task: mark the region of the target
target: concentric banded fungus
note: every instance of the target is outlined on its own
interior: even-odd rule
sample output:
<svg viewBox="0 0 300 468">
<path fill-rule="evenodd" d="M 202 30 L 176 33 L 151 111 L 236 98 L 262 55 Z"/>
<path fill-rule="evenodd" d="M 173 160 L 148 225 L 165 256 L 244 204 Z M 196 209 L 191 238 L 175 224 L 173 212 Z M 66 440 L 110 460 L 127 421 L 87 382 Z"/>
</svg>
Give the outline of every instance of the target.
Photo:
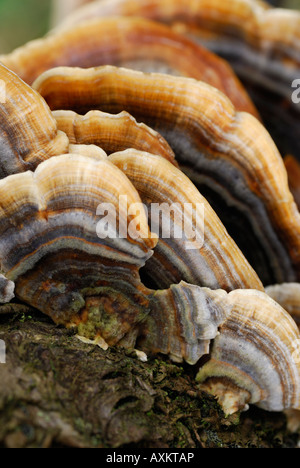
<svg viewBox="0 0 300 468">
<path fill-rule="evenodd" d="M 29 172 L 8 177 L 0 182 L 0 225 L 0 248 L 1 268 L 7 278 L 15 283 L 15 293 L 17 297 L 49 315 L 57 323 L 69 325 L 88 321 L 92 332 L 92 318 L 95 311 L 95 321 L 101 321 L 97 330 L 109 344 L 117 343 L 147 312 L 148 294 L 139 281 L 138 270 L 152 254 L 152 249 L 158 240 L 150 234 L 146 217 L 141 214 L 138 220 L 119 210 L 119 195 L 126 193 L 128 205 L 141 202 L 137 192 L 121 171 L 108 161 L 99 161 L 77 155 L 49 159 L 37 168 L 35 173 Z M 128 225 L 139 223 L 140 239 L 99 239 L 98 235 L 104 235 L 98 225 L 97 208 L 100 203 L 111 203 L 116 209 L 118 223 L 122 214 Z"/>
<path fill-rule="evenodd" d="M 184 359 L 193 364 L 207 351 L 210 341 L 218 334 L 218 326 L 226 319 L 226 307 L 220 305 L 221 298 L 227 293 L 204 290 L 184 283 L 172 287 L 170 291 L 152 292 L 141 283 L 138 271 L 152 255 L 152 249 L 157 243 L 157 237 L 150 233 L 147 220 L 137 192 L 127 177 L 113 163 L 75 155 L 66 155 L 53 158 L 41 164 L 34 173 L 28 172 L 8 177 L 0 182 L 0 249 L 1 267 L 7 277 L 2 280 L 11 288 L 15 282 L 15 291 L 18 298 L 47 314 L 56 322 L 69 326 L 78 325 L 79 333 L 90 338 L 100 338 L 109 345 L 133 346 L 138 336 L 140 324 L 153 309 L 152 330 L 157 319 L 156 315 L 163 305 L 170 336 L 161 343 L 161 352 L 169 353 L 177 361 Z M 104 207 L 103 203 L 113 205 L 117 218 L 116 224 L 112 212 L 103 225 L 99 226 L 98 206 Z M 125 220 L 127 233 L 138 232 L 139 236 L 134 238 L 128 234 L 127 238 L 115 235 Z M 137 204 L 141 208 L 138 217 L 131 212 L 131 207 Z M 125 194 L 127 198 L 120 203 L 119 196 Z M 260 284 L 253 271 L 254 284 Z M 191 314 L 196 319 L 190 323 Z M 156 343 L 155 351 L 160 350 Z M 108 237 L 107 231 L 114 235 Z M 165 162 L 172 169 L 172 164 Z"/>
<path fill-rule="evenodd" d="M 199 371 L 197 380 L 201 383 L 201 387 L 217 396 L 227 414 L 233 413 L 249 404 L 256 404 L 267 411 L 281 411 L 286 408 L 300 409 L 300 369 L 299 350 L 299 332 L 294 321 L 280 306 L 265 294 L 257 291 L 237 291 L 231 292 L 228 296 L 228 300 L 232 307 L 230 315 L 220 329 L 220 334 L 214 341 L 210 359 Z"/>
<path fill-rule="evenodd" d="M 147 206 L 151 230 L 159 236 L 159 242 L 155 250 L 155 255 L 146 263 L 145 272 L 157 289 L 162 289 L 178 283 L 182 280 L 192 284 L 230 291 L 234 289 L 263 289 L 256 275 L 210 206 L 187 177 L 182 172 L 160 157 L 132 150 L 110 155 L 109 160 L 124 172 L 136 188 L 143 202 Z M 165 206 L 166 212 L 162 211 Z"/>
<path fill-rule="evenodd" d="M 177 165 L 173 151 L 163 137 L 153 130 L 142 123 L 138 124 L 134 118 L 126 112 L 122 112 L 119 114 L 109 114 L 98 111 L 92 111 L 83 116 L 78 115 L 74 112 L 70 111 L 54 111 L 53 115 L 57 122 L 58 128 L 67 135 L 71 144 L 93 144 L 102 148 L 108 154 L 132 148 L 158 155 Z"/>
<path fill-rule="evenodd" d="M 223 53 L 228 58 L 239 63 L 245 73 L 247 67 L 252 67 L 256 74 L 252 79 L 263 78 L 265 82 L 270 78 L 272 87 L 287 87 L 287 79 L 290 84 L 300 61 L 299 39 L 300 35 L 300 15 L 297 11 L 277 9 L 272 7 L 260 0 L 233 0 L 226 2 L 215 0 L 99 0 L 71 15 L 57 30 L 65 30 L 88 19 L 112 16 L 134 16 L 143 17 L 172 25 L 176 28 L 205 42 L 219 53 Z M 274 78 L 281 78 L 281 82 L 276 82 Z"/>
<path fill-rule="evenodd" d="M 224 393 L 224 379 L 220 381 L 216 394 L 222 384 L 224 409 L 228 412 L 241 407 L 247 402 L 260 403 L 265 409 L 300 408 L 299 370 L 291 358 L 292 342 L 300 338 L 295 324 L 283 309 L 262 292 L 243 290 L 230 293 L 182 283 L 164 291 L 149 290 L 140 281 L 139 270 L 152 255 L 152 249 L 157 245 L 157 237 L 150 232 L 140 197 L 128 178 L 112 162 L 76 155 L 66 155 L 53 158 L 39 165 L 36 171 L 10 176 L 0 182 L 0 249 L 1 267 L 8 281 L 14 281 L 17 297 L 51 316 L 55 322 L 69 326 L 76 325 L 80 333 L 89 338 L 96 338 L 104 345 L 138 346 L 142 351 L 167 353 L 176 361 L 184 360 L 193 365 L 208 351 L 212 340 L 216 339 L 213 349 L 213 357 L 224 340 L 232 351 L 231 362 L 238 353 L 233 375 L 227 372 L 228 366 L 222 371 L 243 389 L 238 391 L 233 405 L 229 386 Z M 97 215 L 99 203 L 108 203 L 114 205 L 118 223 L 109 217 L 102 229 L 98 223 Z M 131 228 L 140 234 L 136 237 L 107 236 L 107 232 L 115 233 L 120 226 L 122 214 L 129 233 Z M 157 156 L 152 156 L 151 166 L 155 172 L 155 161 L 160 161 L 162 170 L 180 171 L 167 161 Z M 243 333 L 251 353 L 247 362 L 239 341 Z M 216 377 L 216 367 L 208 363 L 202 368 L 206 377 Z M 137 204 L 141 207 L 138 216 L 130 214 L 130 204 Z M 127 194 L 126 206 L 118 202 L 120 194 Z M 109 157 L 116 163 L 120 160 L 121 154 Z M 146 163 L 146 154 L 139 154 L 140 162 Z M 232 324 L 240 329 L 231 336 Z M 130 158 L 128 174 L 134 174 Z M 127 161 L 133 149 L 124 155 Z M 258 366 L 267 372 L 262 376 Z M 220 244 L 216 234 L 216 247 Z M 237 263 L 235 255 L 231 261 Z M 217 337 L 220 326 L 221 335 Z"/>
<path fill-rule="evenodd" d="M 167 27 L 147 20 L 131 18 L 106 18 L 82 24 L 63 32 L 30 43 L 6 56 L 0 56 L 0 60 L 8 67 L 17 73 L 22 79 L 30 84 L 44 71 L 59 66 L 79 66 L 85 68 L 102 65 L 111 65 L 124 66 L 142 71 L 159 72 L 165 72 L 171 74 L 190 77 L 209 83 L 228 95 L 238 110 L 250 112 L 259 117 L 257 112 L 249 97 L 227 63 L 217 56 Z"/>
<path fill-rule="evenodd" d="M 85 70 L 81 69 L 59 68 L 46 72 L 33 85 L 47 101 L 52 110 L 63 109 L 84 113 L 94 109 L 117 113 L 124 110 L 154 128 L 164 136 L 174 151 L 182 169 L 197 186 L 218 214 L 233 238 L 237 243 L 265 284 L 297 281 L 300 276 L 300 216 L 288 187 L 287 176 L 282 159 L 270 136 L 259 122 L 249 114 L 236 112 L 232 104 L 222 93 L 206 84 L 190 79 L 157 74 L 147 74 L 107 66 Z"/>
<path fill-rule="evenodd" d="M 0 79 L 5 85 L 5 102 L 0 104 L 0 178 L 16 173 L 35 168 L 39 163 L 53 156 L 68 152 L 69 141 L 64 133 L 57 131 L 57 124 L 45 102 L 38 93 L 33 90 L 14 74 L 5 67 L 0 64 Z"/>
<path fill-rule="evenodd" d="M 285 284 L 270 286 L 266 288 L 266 293 L 282 306 L 286 311 L 290 313 L 300 328 L 300 283 L 283 283 Z"/>
<path fill-rule="evenodd" d="M 225 320 L 230 312 L 230 306 L 226 300 L 227 292 L 220 290 L 212 290 L 191 285 L 182 282 L 178 285 L 172 285 L 170 289 L 153 293 L 151 299 L 151 311 L 144 321 L 139 325 L 136 346 L 148 354 L 154 355 L 160 353 L 167 355 L 175 362 L 182 362 L 183 360 L 192 365 L 196 364 L 202 356 L 208 354 L 211 342 L 218 334 L 218 328 Z"/>
<path fill-rule="evenodd" d="M 70 144 L 69 146 L 69 150 L 70 154 L 78 154 L 80 155 L 89 157 L 96 160 L 107 160 L 107 155 L 103 149 L 102 149 L 98 146 L 91 144 L 86 145 L 76 144 Z"/>
<path fill-rule="evenodd" d="M 291 83 L 300 76 L 300 12 L 273 8 L 260 0 L 231 0 L 225 2 L 221 0 L 101 0 L 82 8 L 68 18 L 57 30 L 62 30 L 91 18 L 97 18 L 115 15 L 144 17 L 171 25 L 175 29 L 195 39 L 229 61 L 250 92 L 259 111 L 269 131 L 283 154 L 300 154 L 300 142 L 297 136 L 300 118 L 299 107 L 293 104 L 291 98 Z M 280 121 L 276 117 L 280 113 Z"/>
</svg>

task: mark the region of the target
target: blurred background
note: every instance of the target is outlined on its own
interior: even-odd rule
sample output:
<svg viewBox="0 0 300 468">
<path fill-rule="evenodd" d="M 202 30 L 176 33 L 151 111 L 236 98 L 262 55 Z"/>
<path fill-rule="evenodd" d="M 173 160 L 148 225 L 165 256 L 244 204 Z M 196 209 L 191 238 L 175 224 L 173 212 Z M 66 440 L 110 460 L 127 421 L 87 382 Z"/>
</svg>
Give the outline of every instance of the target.
<svg viewBox="0 0 300 468">
<path fill-rule="evenodd" d="M 31 39 L 39 37 L 45 34 L 49 30 L 49 25 L 52 0 L 0 0 L 0 53 L 7 53 Z"/>
<path fill-rule="evenodd" d="M 0 0 L 0 53 L 7 53 L 30 40 L 43 36 L 48 31 L 53 20 L 53 5 L 57 4 L 61 5 L 80 1 L 84 4 L 84 0 Z M 268 2 L 277 6 L 289 8 L 300 9 L 300 0 L 271 0 Z"/>
</svg>

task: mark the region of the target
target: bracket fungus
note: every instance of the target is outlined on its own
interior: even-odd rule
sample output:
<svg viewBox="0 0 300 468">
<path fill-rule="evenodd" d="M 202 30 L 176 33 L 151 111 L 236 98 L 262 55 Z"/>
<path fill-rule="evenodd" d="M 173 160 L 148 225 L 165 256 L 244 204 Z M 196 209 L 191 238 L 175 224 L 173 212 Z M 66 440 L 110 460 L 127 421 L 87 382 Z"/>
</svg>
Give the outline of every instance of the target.
<svg viewBox="0 0 300 468">
<path fill-rule="evenodd" d="M 281 411 L 287 408 L 300 409 L 300 362 L 298 349 L 299 345 L 299 332 L 295 323 L 286 311 L 265 294 L 258 291 L 241 291 L 235 290 L 228 295 L 228 300 L 232 307 L 231 311 L 227 319 L 220 328 L 220 333 L 214 341 L 209 360 L 198 372 L 197 379 L 203 389 L 212 393 L 217 396 L 226 413 L 230 414 L 242 409 L 248 404 L 256 404 L 265 410 L 274 411 Z"/>
<path fill-rule="evenodd" d="M 299 16 L 292 12 L 281 14 L 256 0 L 233 0 L 229 2 L 198 0 L 103 0 L 93 4 L 45 38 L 31 43 L 0 59 L 0 78 L 5 84 L 5 99 L 0 105 L 0 303 L 8 303 L 14 298 L 50 316 L 55 323 L 75 328 L 81 339 L 94 340 L 106 349 L 110 346 L 137 348 L 140 353 L 168 355 L 173 361 L 193 365 L 199 387 L 217 396 L 226 414 L 247 409 L 250 403 L 269 411 L 300 410 L 300 332 L 296 324 L 300 316 L 300 214 L 288 185 L 288 178 L 283 159 L 247 94 L 227 63 L 180 33 L 206 43 L 226 56 L 245 80 L 249 78 L 254 96 L 276 79 L 271 91 L 279 100 L 287 96 L 287 82 L 300 67 L 298 44 L 292 42 L 299 37 Z M 140 18 L 106 17 L 114 14 L 129 16 L 140 15 L 169 25 L 164 25 Z M 297 182 L 286 158 L 292 191 L 297 192 Z M 91 14 L 107 18 L 81 22 Z M 62 64 L 82 67 L 65 67 L 48 69 Z M 144 71 L 119 68 L 124 65 Z"/>
<path fill-rule="evenodd" d="M 177 33 L 167 26 L 140 18 L 116 18 L 100 19 L 77 25 L 69 30 L 47 36 L 46 38 L 33 41 L 5 56 L 0 56 L 0 62 L 16 72 L 26 83 L 31 84 L 41 74 L 49 69 L 59 66 L 67 66 L 87 68 L 103 65 L 115 65 L 148 72 L 158 72 L 194 78 L 206 82 L 219 89 L 227 95 L 239 110 L 249 112 L 259 118 L 258 113 L 245 90 L 229 65 L 221 58 L 197 44 Z"/>
<path fill-rule="evenodd" d="M 205 199 L 187 177 L 178 169 L 160 157 L 132 150 L 110 155 L 109 160 L 126 174 L 137 190 L 148 211 L 152 230 L 160 237 L 153 256 L 147 263 L 144 271 L 156 288 L 163 289 L 178 283 L 182 280 L 189 283 L 208 287 L 212 289 L 222 289 L 229 291 L 241 288 L 263 290 L 262 285 L 257 276 L 227 232 L 220 220 Z M 165 214 L 162 207 L 167 207 Z M 167 226 L 162 225 L 166 222 Z"/>
<path fill-rule="evenodd" d="M 54 111 L 53 115 L 57 123 L 58 129 L 67 135 L 71 144 L 80 145 L 95 145 L 100 147 L 108 154 L 132 148 L 142 151 L 158 155 L 177 165 L 174 153 L 166 141 L 161 135 L 142 123 L 138 123 L 131 115 L 124 111 L 119 114 L 110 114 L 98 111 L 90 111 L 86 115 L 82 116 L 70 111 Z"/>
<path fill-rule="evenodd" d="M 0 249 L 1 267 L 8 281 L 14 282 L 16 297 L 47 314 L 57 323 L 78 327 L 79 333 L 89 338 L 97 338 L 105 348 L 112 345 L 131 347 L 136 345 L 143 352 L 168 354 L 176 363 L 184 360 L 191 364 L 197 364 L 202 356 L 210 353 L 210 359 L 198 373 L 198 380 L 204 382 L 202 387 L 218 395 L 226 413 L 243 408 L 249 403 L 257 403 L 269 410 L 300 409 L 300 367 L 292 360 L 292 341 L 300 338 L 299 330 L 288 314 L 262 291 L 236 290 L 228 294 L 223 290 L 214 290 L 182 282 L 167 289 L 158 291 L 149 289 L 140 281 L 139 270 L 151 256 L 159 240 L 156 235 L 150 232 L 146 214 L 141 207 L 137 216 L 127 212 L 131 203 L 142 205 L 138 192 L 127 176 L 116 166 L 121 166 L 122 152 L 102 160 L 71 154 L 54 157 L 40 164 L 36 171 L 9 176 L 0 182 Z M 149 167 L 148 157 L 153 158 L 152 168 L 157 160 L 169 166 L 170 171 L 180 171 L 161 157 L 142 153 L 132 154 L 133 150 L 127 150 L 123 156 L 128 165 L 128 174 L 142 193 L 147 187 L 134 178 L 133 164 L 143 161 Z M 96 216 L 98 203 L 108 202 L 114 206 L 117 217 L 117 226 L 112 218 L 100 227 Z M 122 216 L 128 231 L 127 237 L 100 235 L 120 228 Z M 119 205 L 119 194 L 127 194 L 127 206 Z M 231 265 L 238 260 L 235 254 L 229 259 L 224 258 L 224 264 Z M 218 363 L 225 356 L 229 362 L 225 368 Z M 154 187 L 150 182 L 148 190 L 155 198 Z M 217 249 L 218 237 L 211 247 Z M 170 197 L 175 191 L 169 186 Z M 131 232 L 139 232 L 138 236 L 132 236 Z M 217 218 L 212 211 L 209 216 Z M 219 382 L 216 390 L 215 379 Z M 245 347 L 248 339 L 252 341 Z"/>
<path fill-rule="evenodd" d="M 140 239 L 100 239 L 97 212 L 99 204 L 112 203 L 120 220 L 121 213 L 119 207 L 119 194 L 126 194 L 128 206 L 141 202 L 137 192 L 123 173 L 107 160 L 99 160 L 78 155 L 68 155 L 52 158 L 38 166 L 35 172 L 28 172 L 11 176 L 0 181 L 1 203 L 0 251 L 1 267 L 7 278 L 15 283 L 15 292 L 16 296 L 52 317 L 56 323 L 70 324 L 79 322 L 90 307 L 92 315 L 97 306 L 93 293 L 98 290 L 99 296 L 99 310 L 106 311 L 105 330 L 100 330 L 104 339 L 111 343 L 123 336 L 128 329 L 144 316 L 146 309 L 147 295 L 139 285 L 138 270 L 152 254 L 152 249 L 157 242 L 156 235 L 151 237 L 146 216 L 139 216 L 139 225 Z M 125 211 L 124 215 L 126 224 L 135 223 Z M 123 316 L 117 328 L 113 327 L 118 315 Z M 87 303 L 86 305 L 82 290 L 86 290 Z"/>
<path fill-rule="evenodd" d="M 191 285 L 181 283 L 159 293 L 144 286 L 139 277 L 139 270 L 152 255 L 158 240 L 157 235 L 150 232 L 147 218 L 137 191 L 123 172 L 109 160 L 100 160 L 78 155 L 67 155 L 52 158 L 40 164 L 34 173 L 28 172 L 11 176 L 0 181 L 1 216 L 0 237 L 0 249 L 1 267 L 8 281 L 14 281 L 16 297 L 47 314 L 57 323 L 78 327 L 80 333 L 89 338 L 100 337 L 109 345 L 134 343 L 138 335 L 138 327 L 152 310 L 159 312 L 162 305 L 170 323 L 169 334 L 175 333 L 167 347 L 162 343 L 162 350 L 179 360 L 184 359 L 194 364 L 207 352 L 209 343 L 218 333 L 218 327 L 226 315 L 226 308 L 220 309 L 220 298 L 226 295 L 225 291 L 217 293 Z M 227 247 L 235 250 L 219 260 L 219 265 L 225 275 L 235 276 L 236 284 L 243 286 L 243 274 L 248 273 L 244 287 L 262 288 L 255 273 L 229 237 Z M 213 232 L 208 237 L 205 257 L 209 260 L 209 250 L 215 249 L 218 257 L 218 236 L 227 233 L 208 204 L 206 208 L 216 234 L 216 245 L 212 245 Z M 99 222 L 98 209 L 104 202 L 110 218 L 103 223 Z M 172 164 L 157 156 L 151 156 L 154 160 L 164 162 L 169 170 L 180 172 Z M 209 296 L 216 305 L 210 309 L 205 307 Z M 211 250 L 210 269 L 216 261 Z M 131 210 L 137 204 L 139 208 L 138 215 Z M 197 318 L 192 323 L 188 322 L 191 314 Z M 126 200 L 120 203 L 120 195 L 126 195 Z M 116 235 L 125 227 L 125 235 Z M 186 190 L 191 184 L 186 177 Z M 141 152 L 140 161 L 147 156 Z"/>
<path fill-rule="evenodd" d="M 227 60 L 231 65 L 250 93 L 268 129 L 280 150 L 284 154 L 300 155 L 298 132 L 300 118 L 299 107 L 291 101 L 291 85 L 294 80 L 299 78 L 300 68 L 300 50 L 299 46 L 300 22 L 300 13 L 297 11 L 275 8 L 260 0 L 188 0 L 98 0 L 78 10 L 57 28 L 55 32 L 66 30 L 75 25 L 92 18 L 102 18 L 116 15 L 142 17 L 167 24 L 175 30 L 186 35 Z M 280 113 L 280 119 L 276 118 Z"/>
<path fill-rule="evenodd" d="M 138 120 L 148 124 L 166 138 L 172 149 L 181 168 L 195 184 L 210 203 L 265 285 L 286 282 L 297 281 L 300 276 L 300 216 L 288 187 L 287 174 L 281 157 L 269 134 L 251 114 L 237 112 L 229 99 L 213 87 L 192 79 L 156 74 L 147 74 L 121 68 L 108 66 L 89 69 L 61 67 L 45 72 L 32 85 L 45 99 L 52 110 L 64 109 L 82 113 L 97 109 L 115 113 L 126 110 Z"/>
<path fill-rule="evenodd" d="M 0 80 L 5 83 L 5 99 L 3 103 L 0 103 L 0 120 L 1 124 L 0 143 L 0 178 L 13 174 L 25 171 L 29 169 L 33 169 L 41 162 L 53 156 L 68 152 L 69 142 L 67 137 L 64 133 L 57 130 L 57 124 L 47 105 L 40 95 L 29 86 L 24 83 L 17 75 L 9 70 L 0 63 Z"/>
<path fill-rule="evenodd" d="M 266 288 L 266 293 L 271 297 L 285 309 L 294 319 L 300 328 L 300 283 L 282 283 L 284 284 L 270 286 Z"/>
</svg>

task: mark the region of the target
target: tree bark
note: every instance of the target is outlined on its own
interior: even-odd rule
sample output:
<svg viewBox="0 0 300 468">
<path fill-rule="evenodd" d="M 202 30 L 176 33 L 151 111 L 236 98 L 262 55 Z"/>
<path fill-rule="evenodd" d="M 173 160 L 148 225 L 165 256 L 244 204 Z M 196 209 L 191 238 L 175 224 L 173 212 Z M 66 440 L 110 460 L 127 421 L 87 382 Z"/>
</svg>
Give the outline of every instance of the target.
<svg viewBox="0 0 300 468">
<path fill-rule="evenodd" d="M 47 318 L 34 311 L 29 312 L 27 307 L 10 305 L 9 309 L 2 310 L 10 315 L 0 314 L 0 339 L 6 343 L 6 364 L 0 364 L 0 447 L 18 448 L 29 447 L 164 448 L 182 448 L 293 447 L 297 445 L 298 435 L 287 432 L 285 416 L 281 414 L 272 414 L 253 408 L 247 413 L 226 418 L 214 398 L 199 391 L 194 380 L 195 369 L 189 366 L 174 365 L 164 357 L 151 358 L 147 363 L 140 362 L 133 352 L 117 349 L 110 349 L 106 352 L 97 347 L 80 342 L 72 331 L 56 326 Z"/>
</svg>

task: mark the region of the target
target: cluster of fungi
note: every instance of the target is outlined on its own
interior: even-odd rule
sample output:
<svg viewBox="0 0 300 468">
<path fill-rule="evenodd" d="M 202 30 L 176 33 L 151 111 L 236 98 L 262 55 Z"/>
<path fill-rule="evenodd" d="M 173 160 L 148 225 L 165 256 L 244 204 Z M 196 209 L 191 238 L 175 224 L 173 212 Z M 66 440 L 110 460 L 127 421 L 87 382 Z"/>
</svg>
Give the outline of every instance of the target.
<svg viewBox="0 0 300 468">
<path fill-rule="evenodd" d="M 179 363 L 185 361 L 196 369 L 195 375 L 200 387 L 216 396 L 227 415 L 245 409 L 252 403 L 268 411 L 300 410 L 300 215 L 297 204 L 300 191 L 299 165 L 300 151 L 299 137 L 300 107 L 291 100 L 292 82 L 300 76 L 300 13 L 272 8 L 258 0 L 101 0 L 86 5 L 42 39 L 34 41 L 0 58 L 0 79 L 5 85 L 5 100 L 0 106 L 0 221 L 1 303 L 7 303 L 16 298 L 50 316 L 55 323 L 77 328 L 78 334 L 101 345 L 136 349 L 150 356 L 160 353 Z M 180 216 L 188 205 L 188 222 L 204 241 L 200 248 L 186 249 L 187 239 L 172 235 L 168 238 L 153 232 L 147 209 L 135 219 L 125 209 L 136 203 L 149 207 L 153 204 L 174 205 Z M 108 203 L 114 206 L 118 222 L 125 214 L 127 226 L 137 221 L 139 237 L 103 238 L 97 234 L 97 206 Z M 127 204 L 123 213 L 118 200 L 125 195 Z M 176 213 L 172 213 L 171 222 L 176 229 Z"/>
</svg>

